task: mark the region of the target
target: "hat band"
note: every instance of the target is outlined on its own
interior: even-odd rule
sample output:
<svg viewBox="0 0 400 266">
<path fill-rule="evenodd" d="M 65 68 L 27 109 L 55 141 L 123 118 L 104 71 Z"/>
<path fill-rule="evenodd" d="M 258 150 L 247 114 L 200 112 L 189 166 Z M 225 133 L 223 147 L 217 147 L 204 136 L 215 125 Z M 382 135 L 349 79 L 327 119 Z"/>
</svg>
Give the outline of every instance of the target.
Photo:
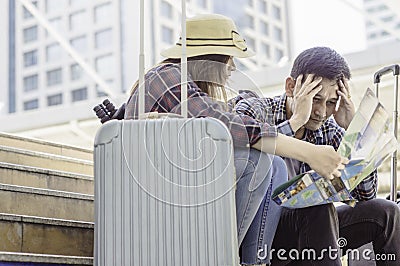
<svg viewBox="0 0 400 266">
<path fill-rule="evenodd" d="M 243 51 L 247 51 L 247 47 L 243 49 L 244 48 L 240 48 L 233 44 L 231 45 L 225 44 L 227 45 L 223 44 L 216 44 L 206 43 L 204 44 L 186 44 L 186 46 L 191 47 L 195 47 L 210 46 L 227 47 L 236 47 L 242 50 Z M 179 43 L 176 43 L 176 45 L 180 46 L 183 44 Z"/>
<path fill-rule="evenodd" d="M 232 41 L 234 39 L 232 38 L 227 37 L 229 38 L 193 38 L 187 37 L 186 40 L 197 41 L 195 40 L 202 41 L 210 40 L 213 41 L 211 40 L 224 41 L 230 41 L 228 40 Z M 182 40 L 182 37 L 180 37 L 179 40 Z"/>
<path fill-rule="evenodd" d="M 245 41 L 236 31 L 232 30 L 230 35 L 233 37 L 215 38 L 201 38 L 185 37 L 188 42 L 187 41 L 186 46 L 191 47 L 213 47 L 211 46 L 218 47 L 235 47 L 245 52 L 248 50 Z M 181 47 L 182 44 L 178 42 L 177 45 Z M 180 42 L 182 39 L 182 37 L 180 37 Z"/>
</svg>

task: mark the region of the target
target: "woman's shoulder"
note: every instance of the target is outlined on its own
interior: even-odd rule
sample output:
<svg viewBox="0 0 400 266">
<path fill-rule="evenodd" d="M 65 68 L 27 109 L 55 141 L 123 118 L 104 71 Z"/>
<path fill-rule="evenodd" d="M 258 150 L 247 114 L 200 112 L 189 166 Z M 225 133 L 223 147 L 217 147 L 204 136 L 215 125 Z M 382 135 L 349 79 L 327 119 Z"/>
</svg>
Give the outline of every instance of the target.
<svg viewBox="0 0 400 266">
<path fill-rule="evenodd" d="M 180 64 L 173 63 L 168 62 L 164 63 L 160 63 L 153 67 L 151 71 L 158 73 L 163 72 L 167 72 L 171 70 L 176 70 L 180 71 L 180 68 L 181 70 Z"/>
<path fill-rule="evenodd" d="M 148 70 L 146 74 L 146 79 L 150 80 L 151 81 L 155 78 L 175 76 L 176 75 L 180 75 L 181 69 L 179 64 L 171 63 L 167 62 L 169 63 L 161 63 L 154 66 L 149 70 Z"/>
</svg>

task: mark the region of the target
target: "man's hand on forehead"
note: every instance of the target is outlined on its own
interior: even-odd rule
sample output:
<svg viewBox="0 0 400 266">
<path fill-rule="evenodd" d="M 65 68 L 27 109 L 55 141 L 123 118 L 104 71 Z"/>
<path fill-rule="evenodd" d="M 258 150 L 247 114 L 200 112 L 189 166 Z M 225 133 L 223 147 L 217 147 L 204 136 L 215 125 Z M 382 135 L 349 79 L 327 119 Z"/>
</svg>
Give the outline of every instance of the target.
<svg viewBox="0 0 400 266">
<path fill-rule="evenodd" d="M 337 108 L 336 112 L 334 113 L 334 117 L 337 123 L 342 127 L 346 129 L 347 129 L 355 113 L 355 108 L 354 104 L 351 99 L 350 88 L 348 81 L 348 79 L 344 77 L 338 81 L 338 88 L 337 92 L 338 96 L 340 96 L 339 106 Z"/>
<path fill-rule="evenodd" d="M 293 98 L 291 103 L 291 107 L 292 115 L 289 122 L 294 132 L 295 132 L 307 123 L 311 115 L 312 109 L 313 99 L 316 94 L 321 91 L 322 87 L 321 83 L 322 79 L 321 77 L 317 77 L 313 74 L 308 74 L 305 78 L 302 74 L 296 79 L 295 86 L 293 92 Z"/>
</svg>

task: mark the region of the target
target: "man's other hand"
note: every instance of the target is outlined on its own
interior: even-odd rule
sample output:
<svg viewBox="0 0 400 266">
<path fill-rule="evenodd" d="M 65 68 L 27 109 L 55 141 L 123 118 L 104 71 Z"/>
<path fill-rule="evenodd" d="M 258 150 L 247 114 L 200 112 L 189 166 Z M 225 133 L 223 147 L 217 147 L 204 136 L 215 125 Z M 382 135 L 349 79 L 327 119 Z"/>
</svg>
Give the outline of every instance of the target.
<svg viewBox="0 0 400 266">
<path fill-rule="evenodd" d="M 341 98 L 338 109 L 333 115 L 335 120 L 338 124 L 340 126 L 345 129 L 347 129 L 350 124 L 350 123 L 354 116 L 355 112 L 355 108 L 354 104 L 351 99 L 350 91 L 348 81 L 346 78 L 343 78 L 338 81 L 339 88 L 337 92 L 338 94 Z"/>
</svg>

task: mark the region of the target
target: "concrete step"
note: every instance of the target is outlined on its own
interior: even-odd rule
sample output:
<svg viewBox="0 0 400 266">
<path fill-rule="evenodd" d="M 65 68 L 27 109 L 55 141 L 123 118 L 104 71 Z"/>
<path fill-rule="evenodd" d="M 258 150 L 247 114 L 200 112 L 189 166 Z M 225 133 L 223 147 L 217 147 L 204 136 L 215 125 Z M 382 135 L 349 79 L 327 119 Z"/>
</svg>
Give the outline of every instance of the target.
<svg viewBox="0 0 400 266">
<path fill-rule="evenodd" d="M 90 222 L 94 221 L 94 196 L 90 195 L 68 192 L 34 188 L 28 187 L 0 184 L 0 213 L 5 213 L 36 216 L 61 219 L 85 221 Z"/>
<path fill-rule="evenodd" d="M 93 175 L 93 162 L 88 160 L 76 159 L 68 157 L 58 155 L 54 155 L 46 153 L 41 152 L 29 151 L 12 147 L 0 146 L 0 162 L 4 162 L 9 163 L 29 166 L 61 171 L 83 174 L 88 175 Z"/>
<path fill-rule="evenodd" d="M 93 223 L 73 221 L 69 220 L 53 219 L 39 217 L 0 213 L 0 234 L 1 238 L 0 245 L 0 251 L 7 252 L 16 252 L 42 254 L 47 254 L 71 256 L 77 256 L 92 257 L 93 253 L 94 227 Z"/>
<path fill-rule="evenodd" d="M 75 158 L 87 160 L 93 160 L 93 151 L 87 149 L 56 143 L 30 138 L 22 137 L 8 134 L 0 132 L 0 145 L 3 146 L 13 147 L 28 150 L 48 153 L 62 156 Z"/>
<path fill-rule="evenodd" d="M 24 186 L 30 187 L 47 189 L 64 191 L 94 195 L 94 181 L 92 176 L 52 170 L 45 169 L 0 162 L 0 183 L 5 184 Z"/>
<path fill-rule="evenodd" d="M 22 265 L 26 266 L 26 263 L 31 263 L 28 265 L 48 265 L 48 264 L 52 265 L 56 264 L 57 265 L 93 265 L 93 257 L 69 256 L 56 255 L 42 254 L 24 253 L 14 252 L 0 252 L 0 265 L 8 265 L 17 266 Z"/>
</svg>

